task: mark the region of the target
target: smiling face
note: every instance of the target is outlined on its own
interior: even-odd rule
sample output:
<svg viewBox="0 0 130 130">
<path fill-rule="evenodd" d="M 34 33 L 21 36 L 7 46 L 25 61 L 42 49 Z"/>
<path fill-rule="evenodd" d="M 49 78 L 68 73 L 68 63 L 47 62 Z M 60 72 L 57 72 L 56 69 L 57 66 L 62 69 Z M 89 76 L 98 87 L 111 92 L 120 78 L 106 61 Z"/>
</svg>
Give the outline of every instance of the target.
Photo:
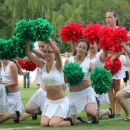
<svg viewBox="0 0 130 130">
<path fill-rule="evenodd" d="M 106 15 L 106 21 L 107 25 L 112 27 L 116 27 L 116 22 L 118 18 L 114 16 L 113 12 L 107 12 Z"/>
<path fill-rule="evenodd" d="M 54 60 L 55 56 L 54 57 L 54 53 L 52 49 L 49 45 L 46 45 L 44 48 L 44 52 L 43 50 L 45 60 L 47 61 Z"/>
</svg>

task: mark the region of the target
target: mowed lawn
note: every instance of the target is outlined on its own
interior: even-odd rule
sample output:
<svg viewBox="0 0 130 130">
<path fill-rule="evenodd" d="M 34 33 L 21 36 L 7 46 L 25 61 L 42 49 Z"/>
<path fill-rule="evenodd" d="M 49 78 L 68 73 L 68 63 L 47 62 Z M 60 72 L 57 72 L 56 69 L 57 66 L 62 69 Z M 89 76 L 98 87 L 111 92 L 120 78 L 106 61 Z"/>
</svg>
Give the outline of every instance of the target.
<svg viewBox="0 0 130 130">
<path fill-rule="evenodd" d="M 37 120 L 32 120 L 32 118 L 30 117 L 27 119 L 23 121 L 22 121 L 18 124 L 14 124 L 12 120 L 9 120 L 1 124 L 0 125 L 0 130 L 31 130 L 41 130 L 43 129 L 48 130 L 52 129 L 63 130 L 129 130 L 130 128 L 130 122 L 124 122 L 125 115 L 123 111 L 122 110 L 123 117 L 117 117 L 116 115 L 115 119 L 109 119 L 108 116 L 105 116 L 101 119 L 100 120 L 99 124 L 93 124 L 89 123 L 77 125 L 71 127 L 67 127 L 49 128 L 51 127 L 42 128 L 40 125 L 40 117 L 39 115 Z M 25 106 L 27 102 L 30 97 L 34 94 L 36 90 L 36 86 L 35 85 L 31 85 L 31 87 L 25 89 L 20 86 L 20 89 L 23 103 Z M 82 118 L 86 120 L 86 115 L 84 111 L 78 116 L 84 117 Z M 106 105 L 105 106 L 101 106 L 102 109 L 108 108 L 110 106 Z M 66 93 L 68 93 L 68 89 L 67 88 Z"/>
</svg>

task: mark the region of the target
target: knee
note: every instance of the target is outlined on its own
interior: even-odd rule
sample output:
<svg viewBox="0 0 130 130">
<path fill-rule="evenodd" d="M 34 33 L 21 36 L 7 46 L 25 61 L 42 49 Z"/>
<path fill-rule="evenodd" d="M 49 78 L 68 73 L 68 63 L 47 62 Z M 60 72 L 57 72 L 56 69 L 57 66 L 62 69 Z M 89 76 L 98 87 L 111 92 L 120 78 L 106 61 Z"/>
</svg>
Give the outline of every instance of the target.
<svg viewBox="0 0 130 130">
<path fill-rule="evenodd" d="M 97 112 L 96 111 L 88 110 L 86 111 L 89 116 L 93 117 L 97 116 Z"/>
<path fill-rule="evenodd" d="M 31 106 L 27 105 L 25 107 L 25 112 L 31 114 L 32 114 L 31 111 L 31 109 L 32 111 Z"/>
<path fill-rule="evenodd" d="M 49 123 L 49 127 L 58 127 L 58 124 L 51 122 Z"/>
<path fill-rule="evenodd" d="M 41 122 L 41 127 L 48 127 L 49 125 L 47 123 L 43 122 Z"/>
<path fill-rule="evenodd" d="M 123 99 L 123 96 L 121 92 L 122 91 L 118 91 L 116 94 L 116 97 L 119 101 L 122 97 Z"/>
</svg>

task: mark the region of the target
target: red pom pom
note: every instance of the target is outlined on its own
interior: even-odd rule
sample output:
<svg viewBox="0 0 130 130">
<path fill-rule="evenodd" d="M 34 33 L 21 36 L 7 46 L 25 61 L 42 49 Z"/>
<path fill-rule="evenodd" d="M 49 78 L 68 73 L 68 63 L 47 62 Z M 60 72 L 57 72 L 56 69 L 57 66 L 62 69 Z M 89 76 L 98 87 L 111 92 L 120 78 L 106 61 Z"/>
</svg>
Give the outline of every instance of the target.
<svg viewBox="0 0 130 130">
<path fill-rule="evenodd" d="M 101 26 L 100 24 L 90 24 L 86 25 L 86 28 L 84 28 L 82 34 L 83 32 L 82 37 L 90 42 L 90 44 L 93 44 L 94 42 L 98 43 L 99 41 L 98 31 L 100 30 Z"/>
<path fill-rule="evenodd" d="M 113 65 L 113 66 L 110 65 L 110 61 L 111 57 L 110 55 L 106 60 L 104 65 L 104 69 L 105 67 L 106 69 L 111 71 L 112 74 L 116 74 L 120 69 L 121 71 L 122 65 L 122 64 L 120 60 L 118 58 L 114 60 Z"/>
<path fill-rule="evenodd" d="M 21 68 L 26 70 L 27 71 L 34 71 L 35 70 L 37 66 L 31 61 L 23 61 L 17 60 L 19 65 L 20 65 Z"/>
<path fill-rule="evenodd" d="M 73 44 L 74 43 L 78 41 L 78 40 L 82 38 L 82 28 L 83 28 L 82 24 L 79 24 L 75 22 L 72 23 L 67 25 L 66 25 L 61 28 L 60 34 L 62 41 L 67 42 L 71 42 L 71 40 Z"/>
<path fill-rule="evenodd" d="M 101 48 L 105 51 L 111 50 L 110 49 L 113 44 L 112 39 L 113 39 L 114 29 L 112 27 L 108 26 L 102 26 L 99 31 L 98 33 L 99 39 L 99 44 Z"/>
<path fill-rule="evenodd" d="M 113 39 L 112 37 L 113 42 L 112 40 L 113 44 L 112 47 L 110 49 L 111 52 L 117 53 L 122 51 L 123 49 L 123 47 L 119 44 L 122 42 L 127 42 L 128 41 L 128 37 L 126 28 L 124 27 L 119 27 L 117 28 L 114 29 Z"/>
</svg>

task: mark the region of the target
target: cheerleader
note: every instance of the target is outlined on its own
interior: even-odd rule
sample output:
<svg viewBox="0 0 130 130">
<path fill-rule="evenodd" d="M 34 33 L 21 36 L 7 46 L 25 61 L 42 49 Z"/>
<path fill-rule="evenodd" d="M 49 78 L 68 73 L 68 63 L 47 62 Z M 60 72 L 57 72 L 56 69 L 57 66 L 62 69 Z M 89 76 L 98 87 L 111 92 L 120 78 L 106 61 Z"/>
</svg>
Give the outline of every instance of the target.
<svg viewBox="0 0 130 130">
<path fill-rule="evenodd" d="M 126 117 L 124 120 L 125 121 L 130 121 L 130 109 L 129 105 L 130 101 L 130 85 L 128 85 L 128 86 L 124 88 L 124 89 L 117 92 L 116 97 L 118 100 L 124 111 L 125 111 Z M 129 47 L 125 45 L 126 44 L 122 42 L 121 44 L 123 47 L 125 51 L 125 52 L 127 59 L 130 55 L 130 48 Z M 128 44 L 130 44 L 130 36 L 128 32 L 129 39 Z"/>
<path fill-rule="evenodd" d="M 68 98 L 69 96 L 70 104 L 70 112 L 72 120 L 74 124 L 79 123 L 84 123 L 84 122 L 81 117 L 78 117 L 76 120 L 76 115 L 80 113 L 85 108 L 87 114 L 91 117 L 92 117 L 92 123 L 98 123 L 99 121 L 98 113 L 97 109 L 98 109 L 97 103 L 96 94 L 93 89 L 89 84 L 87 80 L 88 76 L 90 71 L 94 69 L 94 65 L 90 62 L 90 59 L 87 59 L 86 56 L 88 52 L 89 48 L 89 43 L 88 41 L 84 39 L 80 39 L 77 43 L 76 51 L 76 55 L 75 56 L 70 58 L 66 60 L 65 64 L 72 62 L 75 62 L 80 65 L 80 66 L 85 74 L 84 79 L 80 84 L 79 86 L 73 86 L 75 87 L 70 86 L 69 91 Z"/>
<path fill-rule="evenodd" d="M 42 69 L 42 79 L 45 85 L 47 93 L 44 105 L 42 112 L 41 122 L 41 126 L 44 127 L 50 126 L 51 127 L 65 126 L 69 126 L 72 125 L 72 120 L 70 119 L 67 121 L 62 120 L 67 117 L 68 112 L 69 108 L 69 100 L 63 89 L 63 79 L 62 64 L 62 60 L 60 56 L 60 53 L 58 48 L 50 38 L 47 45 L 46 43 L 46 45 L 43 52 L 44 54 L 45 62 L 40 60 L 40 59 L 35 57 L 35 56 L 30 53 L 30 45 L 28 41 L 26 44 L 26 54 L 28 58 L 32 61 L 38 66 Z M 54 60 L 56 57 L 56 61 Z"/>
</svg>

